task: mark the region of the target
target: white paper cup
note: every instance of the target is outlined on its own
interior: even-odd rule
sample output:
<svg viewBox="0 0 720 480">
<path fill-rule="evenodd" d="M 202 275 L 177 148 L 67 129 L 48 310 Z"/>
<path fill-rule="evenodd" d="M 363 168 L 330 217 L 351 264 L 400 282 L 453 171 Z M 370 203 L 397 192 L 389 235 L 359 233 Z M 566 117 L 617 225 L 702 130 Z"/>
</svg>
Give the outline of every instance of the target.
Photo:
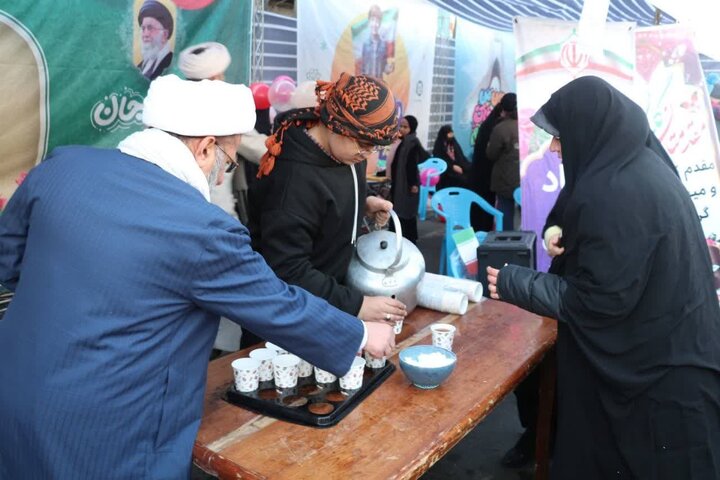
<svg viewBox="0 0 720 480">
<path fill-rule="evenodd" d="M 315 377 L 317 384 L 329 384 L 334 383 L 338 378 L 333 374 L 314 366 Z"/>
<path fill-rule="evenodd" d="M 430 326 L 432 334 L 432 345 L 451 351 L 456 327 L 448 324 L 434 324 Z"/>
<path fill-rule="evenodd" d="M 366 361 L 366 364 L 369 368 L 376 369 L 384 367 L 386 363 L 386 357 L 377 358 L 371 355 L 367 352 L 364 352 L 364 357 Z"/>
<path fill-rule="evenodd" d="M 355 357 L 349 371 L 344 376 L 340 378 L 339 383 L 341 390 L 358 390 L 362 385 L 363 375 L 366 362 L 364 358 L 360 357 Z"/>
<path fill-rule="evenodd" d="M 231 364 L 233 371 L 236 390 L 240 392 L 251 392 L 258 389 L 259 379 L 258 371 L 260 366 L 260 361 L 252 358 L 241 358 L 233 361 Z"/>
<path fill-rule="evenodd" d="M 300 359 L 300 361 L 298 365 L 298 376 L 302 378 L 308 377 L 312 375 L 313 375 L 313 365 L 306 361 L 302 359 Z"/>
<path fill-rule="evenodd" d="M 268 381 L 273 380 L 274 376 L 273 370 L 272 359 L 278 355 L 277 351 L 266 348 L 260 348 L 253 350 L 249 353 L 249 357 L 260 361 L 259 376 L 259 381 Z"/>
<path fill-rule="evenodd" d="M 275 351 L 280 355 L 289 353 L 288 351 L 279 346 L 272 343 L 266 340 L 265 344 L 265 348 L 267 348 Z"/>
<path fill-rule="evenodd" d="M 403 320 L 405 319 L 401 319 L 396 321 L 393 329 L 396 335 L 401 333 L 403 325 Z"/>
<path fill-rule="evenodd" d="M 300 358 L 291 354 L 282 354 L 274 357 L 272 361 L 273 365 L 274 378 L 275 384 L 277 388 L 291 388 L 297 386 L 298 374 L 298 366 L 300 362 Z"/>
</svg>

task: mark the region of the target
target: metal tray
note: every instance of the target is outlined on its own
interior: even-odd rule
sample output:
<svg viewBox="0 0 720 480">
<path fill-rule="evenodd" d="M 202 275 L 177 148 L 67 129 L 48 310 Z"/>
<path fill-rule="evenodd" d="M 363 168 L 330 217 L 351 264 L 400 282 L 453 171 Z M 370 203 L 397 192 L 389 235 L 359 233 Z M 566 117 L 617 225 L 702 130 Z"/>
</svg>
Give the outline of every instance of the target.
<svg viewBox="0 0 720 480">
<path fill-rule="evenodd" d="M 388 361 L 384 367 L 377 369 L 365 368 L 362 385 L 359 389 L 349 392 L 342 392 L 337 380 L 331 384 L 317 384 L 313 375 L 298 380 L 298 385 L 291 389 L 276 389 L 273 381 L 260 382 L 258 390 L 251 392 L 238 392 L 233 384 L 227 390 L 224 398 L 228 402 L 264 415 L 299 424 L 323 428 L 335 425 L 351 411 L 378 386 L 396 370 L 395 366 Z"/>
</svg>

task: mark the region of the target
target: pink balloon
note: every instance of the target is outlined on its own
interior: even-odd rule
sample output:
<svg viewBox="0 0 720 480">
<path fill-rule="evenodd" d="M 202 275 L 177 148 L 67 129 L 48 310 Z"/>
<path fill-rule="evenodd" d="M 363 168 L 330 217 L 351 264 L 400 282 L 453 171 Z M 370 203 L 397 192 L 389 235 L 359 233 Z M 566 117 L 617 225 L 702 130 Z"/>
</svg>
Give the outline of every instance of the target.
<svg viewBox="0 0 720 480">
<path fill-rule="evenodd" d="M 429 180 L 430 182 L 429 186 L 436 186 L 439 181 L 440 177 L 436 169 L 434 168 L 425 168 L 420 173 L 420 181 L 422 186 L 427 186 L 428 176 L 430 176 Z"/>
<path fill-rule="evenodd" d="M 278 75 L 273 81 L 273 83 L 278 81 L 285 80 L 289 81 L 290 82 L 294 85 L 296 84 L 295 80 L 291 77 L 287 75 Z"/>
<path fill-rule="evenodd" d="M 296 88 L 294 83 L 286 79 L 276 79 L 270 86 L 267 95 L 271 105 L 278 111 L 281 112 L 292 108 L 291 101 L 293 94 Z"/>
</svg>

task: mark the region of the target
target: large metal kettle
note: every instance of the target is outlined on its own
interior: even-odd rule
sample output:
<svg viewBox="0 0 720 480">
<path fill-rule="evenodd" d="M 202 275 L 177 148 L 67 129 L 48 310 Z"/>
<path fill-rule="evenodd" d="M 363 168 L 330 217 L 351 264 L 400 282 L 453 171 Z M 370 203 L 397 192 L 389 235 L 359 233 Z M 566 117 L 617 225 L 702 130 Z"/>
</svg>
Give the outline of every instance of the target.
<svg viewBox="0 0 720 480">
<path fill-rule="evenodd" d="M 384 230 L 377 231 L 366 234 L 358 238 L 355 252 L 350 263 L 345 283 L 357 289 L 367 296 L 385 296 L 395 298 L 401 301 L 406 305 L 409 314 L 417 305 L 417 286 L 425 272 L 425 263 L 423 255 L 413 243 L 402 237 L 401 225 L 398 216 L 391 209 L 390 214 L 395 227 L 395 233 Z"/>
</svg>

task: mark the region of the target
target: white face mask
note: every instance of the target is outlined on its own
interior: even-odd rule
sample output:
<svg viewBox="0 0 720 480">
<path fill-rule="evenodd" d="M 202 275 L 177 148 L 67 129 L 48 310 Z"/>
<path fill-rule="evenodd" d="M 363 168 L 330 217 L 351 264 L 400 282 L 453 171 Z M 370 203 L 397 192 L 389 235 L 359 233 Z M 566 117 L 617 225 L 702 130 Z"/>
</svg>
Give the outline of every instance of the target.
<svg viewBox="0 0 720 480">
<path fill-rule="evenodd" d="M 224 154 L 216 145 L 215 150 L 215 163 L 208 177 L 208 183 L 211 189 L 216 186 L 218 178 L 225 167 Z"/>
</svg>

